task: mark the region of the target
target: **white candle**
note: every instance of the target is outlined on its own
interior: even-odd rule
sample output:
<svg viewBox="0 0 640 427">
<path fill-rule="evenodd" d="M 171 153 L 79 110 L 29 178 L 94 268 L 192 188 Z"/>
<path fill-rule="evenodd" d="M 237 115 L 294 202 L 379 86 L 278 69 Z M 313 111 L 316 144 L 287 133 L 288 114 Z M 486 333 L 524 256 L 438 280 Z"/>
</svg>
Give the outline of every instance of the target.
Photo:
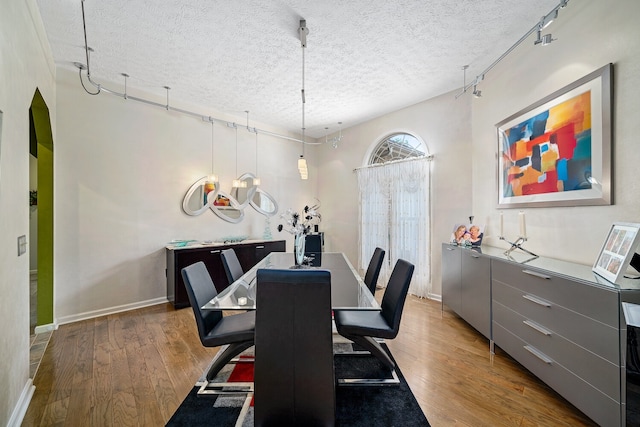
<svg viewBox="0 0 640 427">
<path fill-rule="evenodd" d="M 519 214 L 520 228 L 520 237 L 527 239 L 526 238 L 526 231 L 525 214 L 522 210 Z"/>
<path fill-rule="evenodd" d="M 503 230 L 504 226 L 503 221 L 503 212 L 500 212 L 500 233 L 499 237 L 504 237 L 504 234 Z"/>
</svg>

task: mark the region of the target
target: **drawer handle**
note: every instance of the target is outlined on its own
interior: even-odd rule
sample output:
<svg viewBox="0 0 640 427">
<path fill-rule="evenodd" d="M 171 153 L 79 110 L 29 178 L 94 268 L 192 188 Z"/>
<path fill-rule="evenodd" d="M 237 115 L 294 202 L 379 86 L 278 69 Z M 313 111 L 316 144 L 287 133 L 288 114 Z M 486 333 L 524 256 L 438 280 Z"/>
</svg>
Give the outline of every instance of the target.
<svg viewBox="0 0 640 427">
<path fill-rule="evenodd" d="M 222 251 L 220 250 L 213 250 L 209 252 L 212 254 L 220 253 Z"/>
<path fill-rule="evenodd" d="M 524 273 L 537 277 L 548 280 L 552 279 L 551 278 L 551 277 L 534 271 L 528 270 L 522 270 Z"/>
<path fill-rule="evenodd" d="M 469 255 L 473 258 L 477 258 L 476 259 L 480 258 L 480 256 L 476 254 L 471 254 Z"/>
<path fill-rule="evenodd" d="M 454 249 L 452 248 L 446 248 L 447 251 L 454 251 Z"/>
<path fill-rule="evenodd" d="M 540 333 L 547 336 L 551 336 L 551 332 L 549 331 L 545 328 L 541 326 L 536 323 L 529 320 L 524 320 L 523 323 L 528 326 L 532 328 Z"/>
<path fill-rule="evenodd" d="M 552 307 L 550 303 L 546 301 L 531 295 L 527 294 L 526 294 L 522 297 L 536 304 L 549 308 Z"/>
<path fill-rule="evenodd" d="M 259 249 L 264 249 L 264 245 L 260 246 L 257 246 L 254 248 Z"/>
<path fill-rule="evenodd" d="M 528 351 L 535 356 L 545 363 L 551 365 L 553 361 L 549 358 L 546 355 L 535 348 L 531 346 L 525 344 L 524 349 Z"/>
</svg>

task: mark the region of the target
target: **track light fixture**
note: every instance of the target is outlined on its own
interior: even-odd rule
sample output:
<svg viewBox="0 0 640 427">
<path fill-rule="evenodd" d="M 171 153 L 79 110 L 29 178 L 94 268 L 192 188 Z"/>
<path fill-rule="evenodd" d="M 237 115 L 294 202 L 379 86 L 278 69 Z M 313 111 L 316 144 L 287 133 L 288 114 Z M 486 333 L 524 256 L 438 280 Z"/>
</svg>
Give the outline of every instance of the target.
<svg viewBox="0 0 640 427">
<path fill-rule="evenodd" d="M 474 85 L 473 88 L 473 96 L 476 98 L 480 98 L 482 95 L 480 90 L 478 90 L 476 85 Z"/>
<path fill-rule="evenodd" d="M 569 0 L 561 0 L 559 4 L 551 10 L 548 14 L 543 16 L 537 24 L 533 27 L 523 36 L 480 74 L 476 78 L 473 82 L 466 84 L 466 78 L 464 80 L 463 90 L 454 96 L 457 98 L 473 87 L 473 95 L 477 97 L 481 96 L 481 91 L 477 90 L 477 84 L 484 79 L 484 75 L 488 72 L 503 59 L 532 34 L 537 32 L 537 37 L 533 44 L 545 46 L 556 40 L 549 34 L 542 35 L 542 30 L 552 23 L 559 16 L 559 10 L 565 8 Z M 468 65 L 462 67 L 466 77 L 466 71 Z"/>
<path fill-rule="evenodd" d="M 534 41 L 534 45 L 539 45 L 546 46 L 558 39 L 553 39 L 551 34 L 545 34 L 543 37 L 541 34 L 541 30 L 538 30 L 537 35 L 537 39 Z"/>
<path fill-rule="evenodd" d="M 341 130 L 342 122 L 338 122 L 339 130 L 339 135 L 332 138 L 328 138 L 328 135 L 325 135 L 325 143 L 331 143 L 334 149 L 338 147 L 338 145 L 342 140 L 342 135 Z M 328 133 L 329 128 L 325 126 L 325 131 L 327 131 Z"/>
</svg>

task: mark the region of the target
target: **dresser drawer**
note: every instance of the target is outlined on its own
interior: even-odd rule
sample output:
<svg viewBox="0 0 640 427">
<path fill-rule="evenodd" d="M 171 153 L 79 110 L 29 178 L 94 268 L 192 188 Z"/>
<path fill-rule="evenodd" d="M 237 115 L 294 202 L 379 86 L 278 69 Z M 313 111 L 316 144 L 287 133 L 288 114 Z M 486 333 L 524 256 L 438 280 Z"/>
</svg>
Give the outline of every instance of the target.
<svg viewBox="0 0 640 427">
<path fill-rule="evenodd" d="M 518 265 L 500 261 L 493 260 L 492 267 L 492 277 L 494 281 L 498 281 L 509 285 L 575 312 L 591 318 L 615 328 L 619 328 L 619 301 L 618 292 L 614 290 L 609 290 L 570 280 L 522 265 Z"/>
<path fill-rule="evenodd" d="M 527 292 L 498 281 L 494 279 L 492 286 L 493 300 L 509 308 L 524 318 L 532 321 L 548 330 L 560 335 L 576 344 L 617 365 L 620 363 L 620 352 L 619 331 L 617 327 L 612 327 L 559 305 L 555 302 L 545 299 L 538 294 Z M 618 313 L 618 305 L 602 302 L 603 306 L 607 306 L 608 310 Z"/>
<path fill-rule="evenodd" d="M 538 323 L 524 317 L 498 302 L 494 302 L 493 308 L 494 322 L 518 337 L 524 342 L 534 347 L 562 366 L 612 398 L 619 401 L 621 388 L 620 379 L 620 368 L 617 362 L 608 361 L 592 352 L 568 340 L 564 337 Z"/>
<path fill-rule="evenodd" d="M 535 375 L 551 387 L 597 423 L 603 426 L 621 426 L 621 412 L 620 401 L 610 397 L 600 391 L 556 362 L 550 357 L 523 341 L 495 321 L 493 327 L 493 336 L 496 344 Z"/>
</svg>

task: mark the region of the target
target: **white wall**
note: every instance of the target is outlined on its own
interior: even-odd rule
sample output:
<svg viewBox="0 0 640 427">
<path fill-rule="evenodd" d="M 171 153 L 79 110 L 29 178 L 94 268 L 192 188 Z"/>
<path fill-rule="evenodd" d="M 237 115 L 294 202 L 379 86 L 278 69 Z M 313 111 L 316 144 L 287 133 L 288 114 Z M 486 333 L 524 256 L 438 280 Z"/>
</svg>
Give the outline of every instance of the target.
<svg viewBox="0 0 640 427">
<path fill-rule="evenodd" d="M 640 12 L 640 3 L 636 0 L 620 0 L 613 3 L 602 0 L 585 2 L 570 1 L 559 17 L 548 29 L 558 39 L 549 46 L 533 46 L 533 37 L 525 42 L 488 74 L 481 86 L 483 98 L 473 100 L 473 209 L 478 218 L 485 218 L 489 226 L 487 233 L 495 236 L 500 211 L 496 209 L 497 199 L 497 181 L 495 164 L 497 153 L 495 124 L 542 98 L 609 63 L 614 63 L 613 178 L 614 205 L 601 207 L 533 208 L 525 209 L 529 239 L 525 247 L 541 255 L 592 265 L 605 238 L 611 223 L 615 221 L 640 222 L 640 183 L 638 179 L 640 122 L 637 117 L 640 111 L 640 27 L 637 22 Z M 517 209 L 504 210 L 505 235 L 515 238 L 518 231 Z M 495 238 L 490 238 L 485 242 L 499 246 L 505 246 Z M 485 168 L 477 165 L 491 165 Z"/>
<path fill-rule="evenodd" d="M 83 91 L 76 72 L 58 69 L 58 133 L 55 145 L 55 316 L 60 324 L 110 310 L 157 302 L 166 298 L 165 255 L 164 246 L 173 239 L 219 240 L 225 237 L 245 235 L 261 238 L 265 227 L 265 217 L 249 207 L 241 224 L 229 224 L 208 211 L 197 217 L 188 216 L 181 209 L 182 200 L 189 187 L 200 178 L 211 173 L 211 124 L 195 118 L 105 93 L 92 97 Z M 263 189 L 275 197 L 282 213 L 287 207 L 300 208 L 315 196 L 313 181 L 300 181 L 297 169 L 300 144 L 259 134 L 259 172 Z M 218 123 L 214 128 L 214 165 L 224 191 L 231 191 L 231 181 L 236 175 L 236 132 L 232 129 Z M 255 170 L 255 134 L 240 129 L 238 133 L 238 175 Z M 273 239 L 287 239 L 288 250 L 292 249 L 292 236 L 275 230 L 281 218 L 271 217 Z M 172 105 L 219 118 L 233 119 L 201 107 L 186 105 Z M 156 94 L 128 94 L 162 102 L 162 89 Z M 241 117 L 234 119 L 244 125 L 247 118 Z M 107 87 L 122 90 L 115 85 L 102 82 Z M 310 162 L 310 175 L 315 173 L 314 163 Z M 262 130 L 266 127 L 251 123 Z"/>
<path fill-rule="evenodd" d="M 55 122 L 55 96 L 54 65 L 44 33 L 34 0 L 3 2 L 0 18 L 0 109 L 3 113 L 0 148 L 0 323 L 3 327 L 0 336 L 0 359 L 2 363 L 0 374 L 0 425 L 16 422 L 29 400 L 29 255 L 17 256 L 17 236 L 29 234 L 29 109 L 35 90 L 39 89 L 50 110 L 51 120 Z M 55 123 L 51 124 L 55 135 Z"/>
<path fill-rule="evenodd" d="M 588 2 L 571 1 L 549 29 L 558 40 L 546 47 L 533 45 L 533 35 L 490 71 L 480 86 L 484 97 L 476 99 L 469 94 L 455 100 L 453 92 L 345 130 L 341 148 L 321 147 L 318 154 L 320 167 L 319 192 L 323 207 L 323 229 L 326 233 L 327 249 L 345 251 L 354 264 L 358 262 L 357 203 L 357 183 L 352 170 L 364 164 L 367 151 L 384 136 L 396 131 L 408 131 L 423 139 L 435 157 L 432 163 L 432 288 L 431 293 L 439 296 L 441 288 L 440 244 L 448 239 L 452 224 L 474 214 L 476 222 L 487 224 L 485 244 L 505 247 L 496 237 L 499 212 L 503 210 L 506 237 L 515 237 L 518 231 L 517 209 L 497 210 L 497 144 L 495 124 L 536 101 L 610 62 L 614 63 L 614 130 L 613 155 L 614 205 L 601 207 L 526 208 L 528 242 L 525 247 L 539 254 L 589 265 L 593 263 L 612 221 L 640 222 L 639 181 L 636 174 L 640 156 L 637 146 L 640 124 L 636 116 L 640 111 L 640 28 L 635 21 L 640 14 L 640 3 L 635 0 L 620 0 L 612 7 L 610 2 L 597 0 Z M 488 64 L 497 58 L 486 58 Z"/>
<path fill-rule="evenodd" d="M 325 250 L 345 252 L 355 267 L 358 262 L 358 193 L 356 176 L 353 170 L 367 164 L 370 150 L 387 135 L 397 132 L 407 132 L 423 140 L 434 159 L 431 163 L 431 285 L 430 295 L 440 296 L 441 268 L 441 242 L 447 241 L 456 222 L 464 222 L 471 213 L 471 171 L 472 167 L 470 122 L 471 114 L 469 97 L 455 98 L 454 93 L 449 93 L 347 129 L 343 131 L 343 141 L 336 150 L 329 145 L 318 148 L 320 167 L 318 182 L 323 214 L 321 229 L 326 232 Z M 364 265 L 369 262 L 365 258 Z"/>
</svg>

